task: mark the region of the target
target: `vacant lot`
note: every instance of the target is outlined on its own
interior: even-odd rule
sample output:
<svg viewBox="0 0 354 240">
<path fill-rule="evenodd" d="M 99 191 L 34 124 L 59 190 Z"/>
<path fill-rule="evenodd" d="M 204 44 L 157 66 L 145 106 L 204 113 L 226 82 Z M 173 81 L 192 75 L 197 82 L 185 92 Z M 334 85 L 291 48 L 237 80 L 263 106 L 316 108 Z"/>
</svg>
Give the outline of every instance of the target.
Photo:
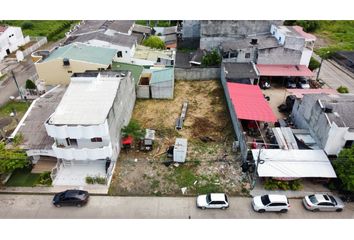
<svg viewBox="0 0 354 240">
<path fill-rule="evenodd" d="M 231 148 L 234 137 L 232 131 L 231 124 L 223 95 L 222 87 L 218 81 L 211 80 L 209 81 L 177 81 L 175 85 L 175 98 L 171 100 L 138 100 L 134 110 L 133 117 L 145 128 L 155 129 L 157 137 L 153 151 L 146 153 L 134 149 L 127 152 L 122 151 L 120 155 L 112 182 L 110 193 L 115 195 L 182 195 L 181 188 L 186 188 L 186 195 L 216 191 L 224 191 L 232 195 L 244 194 L 248 193 L 247 184 L 243 182 L 239 165 L 239 161 L 235 161 L 236 155 L 231 152 Z M 188 146 L 187 163 L 178 166 L 174 165 L 166 166 L 162 163 L 166 160 L 166 148 L 174 143 L 176 137 L 183 137 L 188 139 Z M 182 130 L 178 131 L 174 129 L 176 119 L 180 114 L 183 101 L 189 101 L 187 116 Z M 205 139 L 209 140 L 204 142 L 200 139 Z"/>
<path fill-rule="evenodd" d="M 7 136 L 11 134 L 16 127 L 17 125 L 17 121 L 20 121 L 23 116 L 31 103 L 29 101 L 28 103 L 24 102 L 16 102 L 10 101 L 5 105 L 1 107 L 0 108 L 0 130 L 3 130 L 4 132 Z M 10 114 L 14 111 L 16 112 L 16 116 L 11 118 Z M 1 136 L 0 134 L 0 138 L 1 140 Z"/>
</svg>

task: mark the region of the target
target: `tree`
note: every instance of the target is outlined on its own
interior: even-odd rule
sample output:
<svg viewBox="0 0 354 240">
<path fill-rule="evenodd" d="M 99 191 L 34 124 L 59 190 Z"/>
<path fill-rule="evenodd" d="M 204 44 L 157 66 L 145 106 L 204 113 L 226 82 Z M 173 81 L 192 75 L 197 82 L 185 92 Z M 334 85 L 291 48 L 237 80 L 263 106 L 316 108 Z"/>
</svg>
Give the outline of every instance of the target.
<svg viewBox="0 0 354 240">
<path fill-rule="evenodd" d="M 165 45 L 164 41 L 163 41 L 157 36 L 150 36 L 150 37 L 146 39 L 143 41 L 143 45 L 146 46 L 157 49 L 165 49 Z"/>
<path fill-rule="evenodd" d="M 143 137 L 144 137 L 144 132 L 140 125 L 136 120 L 132 119 L 131 120 L 128 125 L 122 128 L 122 133 L 123 137 L 131 136 L 135 138 L 135 139 L 139 139 Z"/>
<path fill-rule="evenodd" d="M 36 89 L 37 88 L 35 84 L 32 80 L 28 79 L 26 82 L 25 87 L 27 89 Z"/>
<path fill-rule="evenodd" d="M 309 65 L 309 69 L 312 71 L 320 67 L 320 62 L 315 59 L 316 58 L 311 57 Z"/>
<path fill-rule="evenodd" d="M 202 60 L 202 64 L 205 66 L 215 66 L 220 64 L 221 62 L 221 57 L 218 52 L 215 49 L 203 56 Z"/>
<path fill-rule="evenodd" d="M 340 180 L 342 189 L 346 191 L 354 192 L 354 145 L 350 148 L 344 149 L 339 153 L 338 157 L 333 163 L 334 168 L 339 179 Z"/>
<path fill-rule="evenodd" d="M 304 31 L 307 32 L 313 32 L 317 30 L 320 26 L 319 21 L 311 20 L 286 20 L 285 22 L 284 20 L 284 25 L 289 26 L 298 25 L 302 27 L 303 27 Z"/>
<path fill-rule="evenodd" d="M 21 149 L 7 149 L 5 148 L 5 144 L 4 142 L 0 142 L 0 174 L 7 173 L 14 171 L 16 169 L 20 169 L 28 166 L 29 165 L 29 161 L 28 160 L 25 152 L 20 150 Z"/>
</svg>

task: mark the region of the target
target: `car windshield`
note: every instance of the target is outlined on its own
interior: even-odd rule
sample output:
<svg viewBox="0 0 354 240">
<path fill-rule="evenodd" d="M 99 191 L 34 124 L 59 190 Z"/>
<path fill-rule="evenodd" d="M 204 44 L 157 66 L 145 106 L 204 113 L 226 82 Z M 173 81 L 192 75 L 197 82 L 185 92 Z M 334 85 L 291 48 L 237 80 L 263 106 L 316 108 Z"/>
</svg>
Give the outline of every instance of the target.
<svg viewBox="0 0 354 240">
<path fill-rule="evenodd" d="M 337 203 L 334 197 L 333 196 L 329 196 L 329 197 L 331 201 L 334 205 L 337 205 Z"/>
<path fill-rule="evenodd" d="M 210 203 L 211 201 L 211 197 L 209 193 L 208 195 L 207 193 L 206 198 L 207 203 Z"/>
<path fill-rule="evenodd" d="M 310 200 L 313 204 L 317 204 L 318 202 L 317 197 L 316 199 L 315 195 L 310 195 L 309 198 Z"/>
<path fill-rule="evenodd" d="M 261 197 L 261 202 L 262 200 L 263 205 L 268 205 L 270 202 L 269 196 L 267 195 L 265 195 Z"/>
</svg>

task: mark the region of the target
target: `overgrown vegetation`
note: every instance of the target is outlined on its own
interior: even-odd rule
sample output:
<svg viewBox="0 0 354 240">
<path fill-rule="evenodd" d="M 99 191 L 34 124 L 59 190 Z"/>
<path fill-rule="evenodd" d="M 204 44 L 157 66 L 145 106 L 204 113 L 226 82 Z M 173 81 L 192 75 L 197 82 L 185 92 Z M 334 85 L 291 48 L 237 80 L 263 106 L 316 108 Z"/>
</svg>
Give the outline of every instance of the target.
<svg viewBox="0 0 354 240">
<path fill-rule="evenodd" d="M 157 36 L 151 36 L 149 37 L 143 41 L 143 45 L 149 47 L 157 49 L 165 49 L 165 45 L 164 41 L 163 41 Z"/>
<path fill-rule="evenodd" d="M 315 59 L 316 58 L 311 57 L 309 65 L 309 69 L 312 71 L 319 68 L 320 66 L 320 62 Z"/>
<path fill-rule="evenodd" d="M 303 30 L 306 32 L 313 32 L 317 30 L 320 26 L 319 21 L 313 20 L 286 20 L 285 22 L 284 20 L 284 25 L 290 26 L 297 25 L 303 27 Z"/>
<path fill-rule="evenodd" d="M 27 81 L 26 79 L 25 88 L 28 89 L 36 89 L 36 85 L 35 84 L 32 80 L 28 79 Z"/>
<path fill-rule="evenodd" d="M 300 180 L 285 181 L 281 181 L 272 179 L 267 179 L 264 184 L 264 188 L 267 190 L 290 190 L 295 191 L 300 190 L 303 188 L 302 184 Z"/>
<path fill-rule="evenodd" d="M 202 61 L 202 65 L 207 66 L 218 66 L 221 62 L 221 57 L 217 50 L 215 49 L 209 52 L 205 55 L 203 56 Z"/>
<path fill-rule="evenodd" d="M 24 138 L 22 133 L 18 133 L 18 135 L 17 133 L 13 139 L 13 144 L 14 146 L 18 146 L 23 142 Z"/>
<path fill-rule="evenodd" d="M 334 168 L 339 180 L 339 186 L 340 190 L 354 192 L 354 146 L 351 146 L 353 147 L 347 149 L 343 149 L 339 154 L 337 159 L 333 161 L 333 164 Z"/>
<path fill-rule="evenodd" d="M 28 107 L 27 103 L 23 102 L 17 102 L 11 101 L 1 107 L 0 108 L 0 118 L 3 117 L 8 117 L 13 110 L 15 110 L 18 116 L 20 113 L 24 113 L 27 111 Z"/>
<path fill-rule="evenodd" d="M 38 180 L 37 185 L 51 186 L 52 185 L 52 181 L 51 176 L 50 177 L 51 172 L 44 172 L 40 174 Z"/>
<path fill-rule="evenodd" d="M 78 22 L 73 20 L 4 20 L 0 22 L 0 23 L 9 25 L 13 26 L 17 26 L 22 28 L 24 35 L 35 36 L 46 36 L 49 41 L 56 41 L 64 37 L 66 32 L 69 31 L 72 25 Z"/>
<path fill-rule="evenodd" d="M 157 26 L 158 27 L 165 27 L 176 26 L 176 21 L 157 20 L 150 20 L 149 25 L 151 27 L 155 27 L 156 24 Z M 135 23 L 141 25 L 147 26 L 148 24 L 148 20 L 136 20 Z"/>
<path fill-rule="evenodd" d="M 0 142 L 0 174 L 8 173 L 12 172 L 17 169 L 21 169 L 29 166 L 30 163 L 25 152 L 19 149 L 7 149 L 5 148 L 5 144 L 4 142 Z"/>
<path fill-rule="evenodd" d="M 87 176 L 86 179 L 85 178 L 87 184 L 99 184 L 104 185 L 108 182 L 107 181 L 105 177 L 97 176 Z"/>
<path fill-rule="evenodd" d="M 140 138 L 144 137 L 144 131 L 137 120 L 133 119 L 131 119 L 128 125 L 122 128 L 122 133 L 123 137 L 131 136 L 136 139 L 140 139 Z"/>
<path fill-rule="evenodd" d="M 337 88 L 337 91 L 340 93 L 349 93 L 349 89 L 348 88 L 344 86 L 341 86 Z"/>
</svg>

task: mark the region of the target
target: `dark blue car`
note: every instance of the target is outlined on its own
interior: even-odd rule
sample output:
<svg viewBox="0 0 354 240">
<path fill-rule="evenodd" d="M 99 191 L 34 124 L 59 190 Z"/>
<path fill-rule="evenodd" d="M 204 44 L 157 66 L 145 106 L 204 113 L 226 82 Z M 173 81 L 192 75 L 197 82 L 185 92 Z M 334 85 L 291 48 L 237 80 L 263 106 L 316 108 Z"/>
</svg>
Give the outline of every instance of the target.
<svg viewBox="0 0 354 240">
<path fill-rule="evenodd" d="M 88 202 L 89 197 L 89 193 L 87 191 L 79 190 L 66 190 L 66 191 L 55 194 L 55 195 L 52 202 L 54 206 L 58 207 L 65 206 L 75 206 L 80 207 L 84 205 Z"/>
</svg>

